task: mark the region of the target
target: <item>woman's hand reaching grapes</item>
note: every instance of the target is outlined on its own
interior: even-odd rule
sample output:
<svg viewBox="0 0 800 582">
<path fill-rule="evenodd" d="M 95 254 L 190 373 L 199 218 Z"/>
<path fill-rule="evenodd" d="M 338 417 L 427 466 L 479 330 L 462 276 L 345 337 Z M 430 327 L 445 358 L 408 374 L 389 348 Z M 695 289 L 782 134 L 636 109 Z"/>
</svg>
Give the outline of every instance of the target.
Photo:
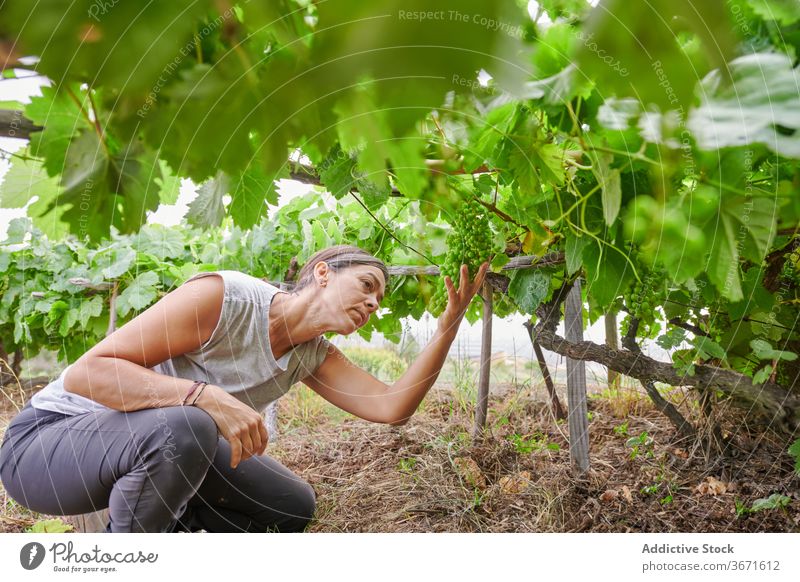
<svg viewBox="0 0 800 582">
<path fill-rule="evenodd" d="M 489 267 L 488 261 L 480 265 L 474 279 L 470 282 L 467 264 L 462 264 L 460 271 L 460 282 L 457 290 L 449 276 L 444 277 L 448 297 L 446 308 L 439 318 L 438 323 L 439 330 L 444 333 L 455 333 L 472 299 L 482 285 Z"/>
</svg>

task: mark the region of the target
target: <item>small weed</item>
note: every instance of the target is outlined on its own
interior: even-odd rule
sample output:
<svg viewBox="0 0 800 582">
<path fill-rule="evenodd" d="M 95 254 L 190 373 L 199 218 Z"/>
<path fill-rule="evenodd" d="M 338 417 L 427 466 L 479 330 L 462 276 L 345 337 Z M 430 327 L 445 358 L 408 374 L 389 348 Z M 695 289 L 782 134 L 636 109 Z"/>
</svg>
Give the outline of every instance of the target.
<svg viewBox="0 0 800 582">
<path fill-rule="evenodd" d="M 26 533 L 61 533 L 70 532 L 74 529 L 72 525 L 66 523 L 60 519 L 56 518 L 54 519 L 40 520 L 34 523 L 31 527 L 26 529 Z"/>
<path fill-rule="evenodd" d="M 506 438 L 513 444 L 515 451 L 519 454 L 529 454 L 535 451 L 544 450 L 542 449 L 557 451 L 561 449 L 558 443 L 548 442 L 548 436 L 538 431 L 531 435 L 522 435 L 515 433 Z"/>
<path fill-rule="evenodd" d="M 614 434 L 620 436 L 625 437 L 629 435 L 628 428 L 628 421 L 621 424 L 614 427 L 613 430 Z"/>
<path fill-rule="evenodd" d="M 776 493 L 766 498 L 764 498 L 754 501 L 750 509 L 751 514 L 759 511 L 779 508 L 784 510 L 791 502 L 791 497 Z"/>
<path fill-rule="evenodd" d="M 750 509 L 748 508 L 746 504 L 737 498 L 735 501 L 735 510 L 737 518 L 741 518 L 746 517 L 750 513 Z"/>
<path fill-rule="evenodd" d="M 626 442 L 626 446 L 632 448 L 630 458 L 635 459 L 638 455 L 643 454 L 647 458 L 653 458 L 654 456 L 653 447 L 654 439 L 648 435 L 647 431 L 643 431 L 638 437 L 631 437 Z"/>
<path fill-rule="evenodd" d="M 659 484 L 653 484 L 641 488 L 640 492 L 646 495 L 652 495 L 657 493 L 659 488 Z"/>
<path fill-rule="evenodd" d="M 417 462 L 417 459 L 413 457 L 409 457 L 403 458 L 398 462 L 398 470 L 403 473 L 411 474 L 416 466 Z"/>
<path fill-rule="evenodd" d="M 748 507 L 745 502 L 735 499 L 735 509 L 737 518 L 742 518 L 760 511 L 772 509 L 781 509 L 785 512 L 785 508 L 791 503 L 791 498 L 780 494 L 776 493 L 766 498 L 757 499 L 753 502 L 752 506 Z"/>
</svg>

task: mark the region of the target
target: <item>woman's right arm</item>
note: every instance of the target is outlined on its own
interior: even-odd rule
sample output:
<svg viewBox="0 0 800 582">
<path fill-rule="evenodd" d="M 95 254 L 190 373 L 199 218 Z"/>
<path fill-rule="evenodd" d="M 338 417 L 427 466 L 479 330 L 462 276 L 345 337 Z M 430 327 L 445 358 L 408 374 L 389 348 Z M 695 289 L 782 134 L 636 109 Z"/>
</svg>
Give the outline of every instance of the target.
<svg viewBox="0 0 800 582">
<path fill-rule="evenodd" d="M 83 396 L 113 409 L 126 412 L 144 409 L 180 405 L 195 379 L 177 378 L 157 373 L 148 368 L 198 348 L 209 339 L 221 316 L 224 288 L 221 276 L 209 276 L 200 278 L 180 286 L 97 344 L 77 360 L 64 377 L 64 390 Z M 268 437 L 260 414 L 219 387 L 208 384 L 195 404 L 214 418 L 223 437 L 230 442 L 232 450 L 232 466 L 254 454 L 262 454 L 267 445 Z"/>
</svg>

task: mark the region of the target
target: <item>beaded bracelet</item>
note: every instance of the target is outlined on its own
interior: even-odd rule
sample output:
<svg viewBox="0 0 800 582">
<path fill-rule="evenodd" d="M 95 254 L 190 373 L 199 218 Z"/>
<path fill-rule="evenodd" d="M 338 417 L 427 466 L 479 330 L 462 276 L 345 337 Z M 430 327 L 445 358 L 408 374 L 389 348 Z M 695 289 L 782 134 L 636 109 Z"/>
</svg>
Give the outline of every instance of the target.
<svg viewBox="0 0 800 582">
<path fill-rule="evenodd" d="M 193 406 L 198 401 L 200 396 L 208 384 L 209 383 L 203 382 L 203 384 L 202 388 L 198 391 L 197 395 L 194 399 L 191 404 Z"/>
<path fill-rule="evenodd" d="M 181 403 L 182 406 L 185 406 L 188 400 L 198 387 L 202 384 L 206 384 L 205 382 L 201 381 L 195 381 Z"/>
</svg>

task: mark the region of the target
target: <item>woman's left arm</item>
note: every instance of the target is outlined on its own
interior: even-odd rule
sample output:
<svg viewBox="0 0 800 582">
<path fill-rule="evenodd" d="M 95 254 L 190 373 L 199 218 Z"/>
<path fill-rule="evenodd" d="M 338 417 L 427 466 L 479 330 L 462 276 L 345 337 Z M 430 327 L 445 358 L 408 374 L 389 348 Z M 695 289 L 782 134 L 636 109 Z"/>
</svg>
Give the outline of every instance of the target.
<svg viewBox="0 0 800 582">
<path fill-rule="evenodd" d="M 460 283 L 457 290 L 449 277 L 445 277 L 445 284 L 448 294 L 447 308 L 438 319 L 438 329 L 424 349 L 401 377 L 391 385 L 387 385 L 351 363 L 334 347 L 335 354 L 330 354 L 314 375 L 303 380 L 306 384 L 332 403 L 347 411 L 367 420 L 398 425 L 405 424 L 414 413 L 424 397 L 436 381 L 469 304 L 483 283 L 489 265 L 487 261 L 481 265 L 474 280 L 470 281 L 467 266 L 462 264 L 460 275 Z"/>
</svg>

